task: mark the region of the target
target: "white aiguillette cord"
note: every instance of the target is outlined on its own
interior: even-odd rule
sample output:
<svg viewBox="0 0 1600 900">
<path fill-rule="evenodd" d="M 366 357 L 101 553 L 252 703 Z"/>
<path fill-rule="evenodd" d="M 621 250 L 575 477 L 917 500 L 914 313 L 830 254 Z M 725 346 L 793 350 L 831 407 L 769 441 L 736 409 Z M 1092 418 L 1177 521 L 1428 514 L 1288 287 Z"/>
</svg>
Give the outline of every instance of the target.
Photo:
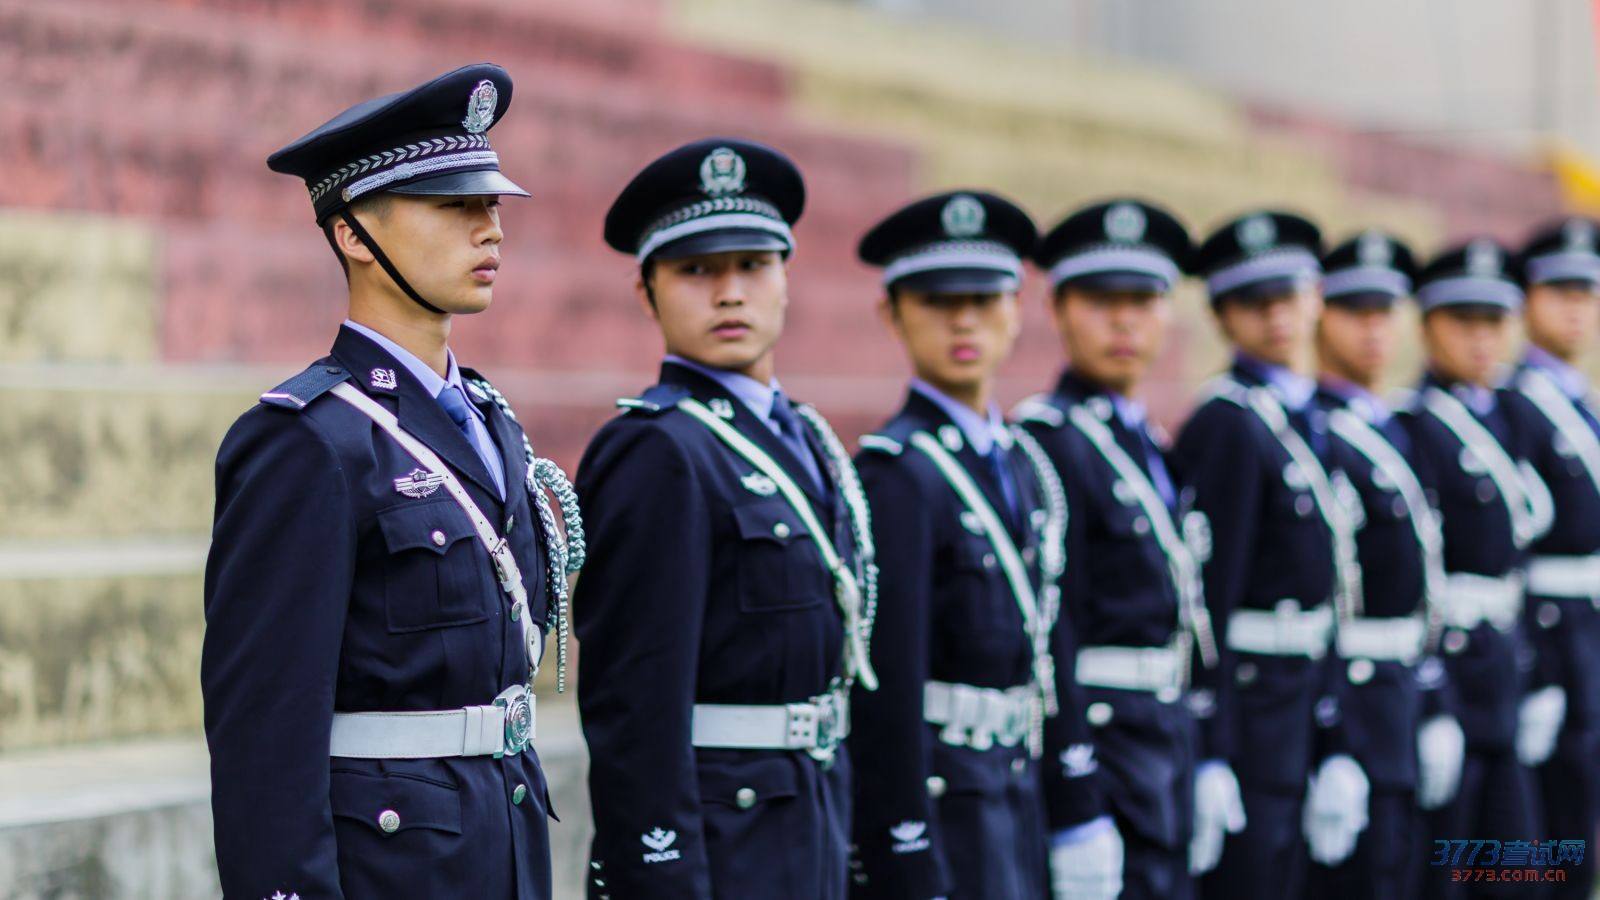
<svg viewBox="0 0 1600 900">
<path fill-rule="evenodd" d="M 394 414 L 348 382 L 343 382 L 330 389 L 333 394 L 374 421 L 427 471 L 441 478 L 443 485 L 467 516 L 494 566 L 499 584 L 512 598 L 521 625 L 530 668 L 530 685 L 536 675 L 543 650 L 541 634 L 532 617 L 520 570 L 506 541 L 500 537 L 456 476 L 430 448 L 402 428 Z"/>
<path fill-rule="evenodd" d="M 678 402 L 677 407 L 701 422 L 716 436 L 772 480 L 809 531 L 826 567 L 834 576 L 836 601 L 843 615 L 846 634 L 845 670 L 857 679 L 866 690 L 875 690 L 879 682 L 870 662 L 861 614 L 862 598 L 857 579 L 844 564 L 803 492 L 784 469 L 768 454 L 697 400 L 686 398 Z"/>
</svg>

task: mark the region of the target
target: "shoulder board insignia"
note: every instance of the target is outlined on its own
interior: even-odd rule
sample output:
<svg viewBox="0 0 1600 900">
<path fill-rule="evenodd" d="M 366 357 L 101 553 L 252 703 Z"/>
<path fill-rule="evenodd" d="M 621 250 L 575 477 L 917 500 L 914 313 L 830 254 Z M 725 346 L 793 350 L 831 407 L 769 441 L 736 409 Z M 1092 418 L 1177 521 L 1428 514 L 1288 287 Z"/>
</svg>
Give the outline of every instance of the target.
<svg viewBox="0 0 1600 900">
<path fill-rule="evenodd" d="M 858 442 L 862 449 L 886 454 L 892 456 L 897 456 L 903 452 L 904 444 L 882 435 L 874 434 L 862 435 Z"/>
<path fill-rule="evenodd" d="M 1066 421 L 1065 414 L 1049 401 L 1046 394 L 1036 394 L 1021 401 L 1012 409 L 1011 416 L 1016 421 L 1036 422 L 1054 428 L 1060 428 Z"/>
<path fill-rule="evenodd" d="M 616 405 L 626 413 L 635 411 L 646 414 L 657 414 L 675 408 L 680 401 L 690 395 L 685 388 L 673 385 L 655 385 L 636 398 L 620 398 Z"/>
<path fill-rule="evenodd" d="M 259 397 L 261 403 L 295 411 L 303 410 L 313 401 L 337 384 L 351 377 L 345 369 L 330 362 L 318 362 Z"/>
</svg>

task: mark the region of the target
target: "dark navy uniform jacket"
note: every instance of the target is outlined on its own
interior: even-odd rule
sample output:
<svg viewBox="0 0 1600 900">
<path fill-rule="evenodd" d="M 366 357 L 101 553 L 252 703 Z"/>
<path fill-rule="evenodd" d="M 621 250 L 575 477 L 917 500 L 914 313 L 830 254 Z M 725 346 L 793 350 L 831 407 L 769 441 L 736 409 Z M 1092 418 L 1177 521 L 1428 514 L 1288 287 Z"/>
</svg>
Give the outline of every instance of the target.
<svg viewBox="0 0 1600 900">
<path fill-rule="evenodd" d="M 1284 476 L 1291 456 L 1254 410 L 1216 396 L 1204 402 L 1185 425 L 1172 452 L 1179 480 L 1195 489 L 1195 507 L 1208 518 L 1213 548 L 1203 574 L 1206 600 L 1218 638 L 1221 666 L 1196 674 L 1196 687 L 1214 691 L 1215 709 L 1207 719 L 1200 704 L 1202 743 L 1209 752 L 1229 760 L 1242 783 L 1302 792 L 1311 766 L 1321 750 L 1313 709 L 1321 693 L 1321 663 L 1304 658 L 1232 653 L 1224 646 L 1230 613 L 1235 609 L 1272 610 L 1281 600 L 1292 599 L 1304 610 L 1332 602 L 1335 585 L 1333 538 L 1307 487 L 1291 487 Z M 1292 425 L 1316 452 L 1326 445 L 1326 434 L 1315 434 L 1309 410 L 1289 413 Z M 1265 381 L 1252 365 L 1235 364 L 1231 376 L 1246 387 L 1264 387 Z"/>
<path fill-rule="evenodd" d="M 1034 653 L 1014 594 L 990 541 L 931 458 L 910 443 L 911 434 L 923 430 L 939 439 L 974 480 L 1008 529 L 1037 592 L 1039 585 L 1039 541 L 1046 514 L 1034 473 L 1020 447 L 1001 450 L 1019 501 L 1013 515 L 992 467 L 976 453 L 949 415 L 921 391 L 911 390 L 901 410 L 864 445 L 856 460 L 871 506 L 880 573 L 880 597 L 871 654 L 881 685 L 876 692 L 855 691 L 851 751 L 856 777 L 855 837 L 859 866 L 853 896 L 926 900 L 935 896 L 1005 898 L 1042 896 L 1045 840 L 1037 768 L 1028 757 L 1026 744 L 978 750 L 941 741 L 938 727 L 924 720 L 924 684 L 930 680 L 1001 690 L 1030 683 Z M 913 841 L 902 822 L 926 826 Z"/>
<path fill-rule="evenodd" d="M 1164 647 L 1171 644 L 1180 626 L 1178 597 L 1163 550 L 1132 494 L 1125 503 L 1114 488 L 1120 477 L 1092 442 L 1067 417 L 1070 408 L 1099 397 L 1091 406 L 1128 456 L 1148 476 L 1152 475 L 1145 442 L 1116 415 L 1106 389 L 1069 371 L 1062 375 L 1052 394 L 1040 399 L 1047 405 L 1024 414 L 1024 427 L 1037 437 L 1060 473 L 1068 495 L 1067 569 L 1062 579 L 1063 619 L 1055 631 L 1057 679 L 1064 711 L 1047 728 L 1044 780 L 1052 830 L 1079 825 L 1108 810 L 1145 840 L 1168 849 L 1185 846 L 1191 829 L 1194 723 L 1187 707 L 1171 698 L 1158 699 L 1152 692 L 1077 686 L 1073 664 L 1078 646 Z M 1092 728 L 1084 717 L 1089 702 L 1108 704 L 1112 717 Z M 1153 452 L 1160 453 L 1158 441 L 1143 427 Z M 1181 530 L 1182 509 L 1172 509 L 1173 519 Z M 1174 484 L 1178 503 L 1187 495 Z M 1094 748 L 1089 760 L 1083 748 Z"/>
<path fill-rule="evenodd" d="M 690 742 L 694 703 L 782 705 L 820 695 L 840 672 L 844 629 L 831 577 L 808 530 L 781 493 L 757 493 L 742 480 L 756 469 L 701 423 L 673 407 L 683 396 L 732 410 L 731 425 L 771 455 L 803 488 L 843 559 L 854 559 L 848 516 L 836 488 L 823 495 L 791 452 L 747 406 L 713 380 L 684 366 L 667 363 L 642 402 L 606 424 L 587 448 L 576 481 L 587 534 L 588 560 L 573 602 L 575 630 L 581 642 L 579 702 L 588 749 L 596 834 L 592 845 L 589 896 L 616 898 L 762 898 L 816 900 L 843 896 L 848 838 L 849 768 L 842 749 L 829 769 L 803 751 L 695 749 Z M 820 447 L 812 445 L 821 472 L 830 471 Z"/>
<path fill-rule="evenodd" d="M 1336 433 L 1330 433 L 1330 458 L 1356 492 L 1360 508 L 1356 545 L 1362 580 L 1362 618 L 1399 618 L 1426 614 L 1425 559 L 1407 506 L 1398 489 L 1365 454 Z M 1424 699 L 1414 667 L 1394 661 L 1369 661 L 1365 663 L 1335 663 L 1333 677 L 1339 684 L 1340 706 L 1348 748 L 1375 787 L 1397 791 L 1415 788 L 1417 772 L 1415 735 L 1424 711 Z M 1408 434 L 1392 414 L 1376 422 L 1349 396 L 1324 383 L 1314 398 L 1322 411 L 1345 410 L 1366 422 L 1405 460 L 1412 449 Z"/>
<path fill-rule="evenodd" d="M 329 758 L 332 712 L 445 710 L 485 704 L 529 676 L 521 628 L 466 515 L 443 488 L 424 498 L 404 497 L 393 484 L 419 464 L 365 415 L 324 391 L 347 379 L 397 415 L 402 427 L 438 453 L 511 545 L 538 623 L 547 609 L 543 539 L 524 484 L 527 467 L 520 428 L 491 402 L 473 395 L 501 452 L 509 493 L 504 502 L 480 458 L 440 405 L 395 359 L 363 335 L 342 328 L 330 356 L 316 363 L 241 417 L 223 441 L 217 460 L 215 525 L 205 584 L 206 628 L 201 674 L 211 765 L 217 860 L 225 895 L 252 900 L 280 892 L 308 897 L 546 898 L 551 894 L 546 790 L 537 755 L 405 760 Z M 385 834 L 377 819 L 387 809 L 399 814 L 399 829 Z M 371 372 L 393 371 L 395 388 L 374 387 Z"/>
<path fill-rule="evenodd" d="M 1496 485 L 1487 473 L 1468 472 L 1462 467 L 1463 444 L 1445 424 L 1422 407 L 1420 392 L 1416 402 L 1398 414 L 1411 439 L 1413 467 L 1441 518 L 1445 571 L 1499 577 L 1515 574 L 1525 565 L 1527 552 L 1515 546 L 1511 517 Z M 1521 629 L 1503 634 L 1484 622 L 1465 634 L 1448 628 L 1442 644 L 1454 691 L 1459 701 L 1459 718 L 1470 749 L 1509 750 L 1515 737 L 1518 704 L 1528 686 L 1526 675 L 1531 662 Z M 1528 458 L 1525 434 L 1530 434 L 1528 410 L 1514 404 L 1504 391 L 1495 391 L 1496 402 L 1486 415 L 1469 409 L 1515 461 Z M 1451 386 L 1430 375 L 1421 382 L 1422 389 L 1437 386 L 1449 390 Z"/>
<path fill-rule="evenodd" d="M 1549 532 L 1530 549 L 1534 556 L 1586 556 L 1600 553 L 1600 493 L 1580 458 L 1550 420 L 1515 386 L 1533 364 L 1524 360 L 1510 382 L 1506 402 L 1525 426 L 1525 444 L 1529 461 L 1548 486 L 1554 505 L 1554 518 Z M 1600 608 L 1529 595 L 1530 636 L 1537 650 L 1536 682 L 1558 684 L 1566 688 L 1568 725 L 1563 731 L 1593 731 L 1600 728 Z M 1588 428 L 1600 434 L 1593 406 L 1571 399 L 1567 400 Z M 1585 626 L 1568 619 L 1589 620 Z"/>
</svg>

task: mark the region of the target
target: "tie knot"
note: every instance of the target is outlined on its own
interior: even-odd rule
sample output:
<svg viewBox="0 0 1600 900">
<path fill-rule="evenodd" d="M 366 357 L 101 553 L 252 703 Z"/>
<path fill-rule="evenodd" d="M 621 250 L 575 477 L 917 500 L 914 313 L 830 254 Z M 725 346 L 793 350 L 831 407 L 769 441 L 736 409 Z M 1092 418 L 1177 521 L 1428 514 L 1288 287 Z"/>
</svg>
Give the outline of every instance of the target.
<svg viewBox="0 0 1600 900">
<path fill-rule="evenodd" d="M 451 419 L 459 428 L 465 430 L 472 414 L 469 404 L 459 389 L 452 385 L 447 385 L 440 393 L 437 399 Z"/>
<path fill-rule="evenodd" d="M 785 435 L 793 436 L 799 434 L 798 422 L 786 398 L 780 393 L 775 393 L 771 410 L 769 416 Z"/>
</svg>

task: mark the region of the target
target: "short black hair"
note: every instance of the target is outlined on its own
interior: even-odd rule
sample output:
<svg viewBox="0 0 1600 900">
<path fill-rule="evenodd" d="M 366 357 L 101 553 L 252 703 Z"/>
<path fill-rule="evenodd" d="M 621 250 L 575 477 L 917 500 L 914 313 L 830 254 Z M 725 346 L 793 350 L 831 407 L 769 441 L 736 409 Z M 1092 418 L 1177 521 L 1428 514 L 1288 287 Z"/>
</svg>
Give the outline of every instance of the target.
<svg viewBox="0 0 1600 900">
<path fill-rule="evenodd" d="M 383 191 L 358 198 L 349 204 L 348 208 L 351 214 L 368 213 L 377 218 L 382 219 L 388 214 L 394 196 L 391 192 Z M 321 224 L 324 235 L 335 255 L 348 282 L 350 272 L 349 263 L 344 253 L 339 249 L 334 232 L 335 217 L 331 216 Z"/>
</svg>

